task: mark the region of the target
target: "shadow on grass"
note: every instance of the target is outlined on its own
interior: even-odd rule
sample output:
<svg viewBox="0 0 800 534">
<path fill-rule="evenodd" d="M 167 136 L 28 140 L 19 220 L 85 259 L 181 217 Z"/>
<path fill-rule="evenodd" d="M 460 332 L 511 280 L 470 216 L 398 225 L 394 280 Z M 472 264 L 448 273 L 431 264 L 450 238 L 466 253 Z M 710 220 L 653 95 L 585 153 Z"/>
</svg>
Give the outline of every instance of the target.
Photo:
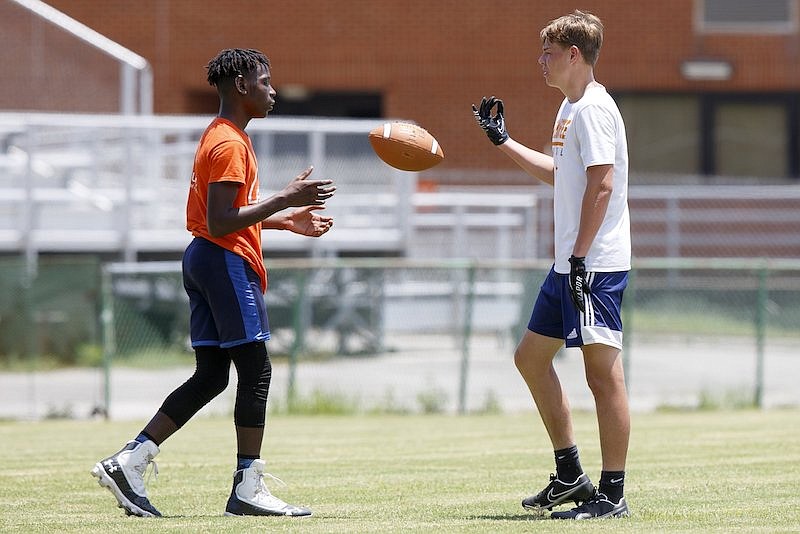
<svg viewBox="0 0 800 534">
<path fill-rule="evenodd" d="M 503 521 L 543 521 L 541 520 L 551 521 L 549 515 L 521 514 L 512 514 L 508 515 L 499 514 L 485 515 L 471 516 L 467 519 Z"/>
</svg>

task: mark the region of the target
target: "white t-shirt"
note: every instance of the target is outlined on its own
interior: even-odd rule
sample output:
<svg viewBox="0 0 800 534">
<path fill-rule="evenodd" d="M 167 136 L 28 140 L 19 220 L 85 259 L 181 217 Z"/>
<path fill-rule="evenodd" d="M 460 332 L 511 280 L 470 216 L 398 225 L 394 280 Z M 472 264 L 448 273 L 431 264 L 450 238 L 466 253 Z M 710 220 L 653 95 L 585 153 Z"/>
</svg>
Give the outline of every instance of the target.
<svg viewBox="0 0 800 534">
<path fill-rule="evenodd" d="M 616 103 L 601 84 L 593 84 L 588 87 L 580 100 L 571 103 L 565 98 L 558 112 L 553 132 L 554 182 L 555 272 L 568 275 L 570 269 L 569 258 L 572 253 L 579 227 L 582 202 L 587 183 L 587 167 L 613 163 L 613 190 L 604 220 L 586 256 L 586 267 L 588 271 L 611 272 L 630 270 L 631 256 L 630 227 L 627 199 L 628 187 L 628 163 L 627 144 L 624 123 Z"/>
</svg>

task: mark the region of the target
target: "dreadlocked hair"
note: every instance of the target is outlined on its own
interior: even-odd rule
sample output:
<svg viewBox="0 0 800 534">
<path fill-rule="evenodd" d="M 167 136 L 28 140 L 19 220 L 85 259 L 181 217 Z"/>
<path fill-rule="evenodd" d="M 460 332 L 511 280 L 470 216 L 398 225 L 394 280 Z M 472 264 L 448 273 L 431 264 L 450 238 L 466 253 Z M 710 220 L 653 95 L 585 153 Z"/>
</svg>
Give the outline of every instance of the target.
<svg viewBox="0 0 800 534">
<path fill-rule="evenodd" d="M 257 69 L 259 64 L 263 65 L 268 68 L 270 67 L 269 59 L 260 51 L 253 49 L 240 49 L 226 49 L 221 51 L 216 57 L 209 61 L 207 67 L 207 79 L 210 85 L 217 86 L 220 81 L 233 78 L 239 75 L 244 75 Z"/>
</svg>

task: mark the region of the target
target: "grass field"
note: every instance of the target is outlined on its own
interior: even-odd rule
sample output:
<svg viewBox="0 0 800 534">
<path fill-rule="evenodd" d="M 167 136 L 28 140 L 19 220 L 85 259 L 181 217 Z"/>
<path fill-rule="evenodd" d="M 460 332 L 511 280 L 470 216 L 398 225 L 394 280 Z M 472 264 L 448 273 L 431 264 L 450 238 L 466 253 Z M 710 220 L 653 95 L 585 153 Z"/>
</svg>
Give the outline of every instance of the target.
<svg viewBox="0 0 800 534">
<path fill-rule="evenodd" d="M 285 500 L 312 507 L 316 515 L 307 519 L 222 517 L 230 487 L 235 448 L 230 421 L 198 418 L 164 444 L 158 459 L 160 475 L 147 483 L 152 503 L 166 515 L 161 519 L 126 518 L 108 491 L 100 488 L 89 474 L 90 467 L 139 430 L 141 422 L 61 421 L 0 423 L 0 532 L 254 532 L 355 533 L 418 532 L 423 533 L 584 532 L 800 532 L 800 411 L 768 411 L 659 412 L 634 416 L 626 492 L 632 514 L 629 519 L 580 522 L 537 520 L 520 507 L 521 499 L 544 485 L 552 468 L 552 453 L 536 414 L 468 416 L 270 416 L 264 454 L 270 471 L 287 482 L 288 487 L 271 489 Z M 600 468 L 594 416 L 576 414 L 576 428 L 584 467 L 596 482 Z"/>
</svg>

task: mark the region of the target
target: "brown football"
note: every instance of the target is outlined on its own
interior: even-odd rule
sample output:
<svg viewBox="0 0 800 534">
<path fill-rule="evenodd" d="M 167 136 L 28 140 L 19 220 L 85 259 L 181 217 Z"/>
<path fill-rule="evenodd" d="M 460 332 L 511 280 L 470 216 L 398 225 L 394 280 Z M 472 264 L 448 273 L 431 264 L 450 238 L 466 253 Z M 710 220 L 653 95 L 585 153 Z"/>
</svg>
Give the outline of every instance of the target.
<svg viewBox="0 0 800 534">
<path fill-rule="evenodd" d="M 388 122 L 380 126 L 376 127 L 369 132 L 369 140 L 375 153 L 387 164 L 398 169 L 406 171 L 420 171 L 428 169 L 440 163 L 444 158 L 443 150 L 435 138 L 423 128 L 415 124 L 404 122 Z"/>
</svg>

